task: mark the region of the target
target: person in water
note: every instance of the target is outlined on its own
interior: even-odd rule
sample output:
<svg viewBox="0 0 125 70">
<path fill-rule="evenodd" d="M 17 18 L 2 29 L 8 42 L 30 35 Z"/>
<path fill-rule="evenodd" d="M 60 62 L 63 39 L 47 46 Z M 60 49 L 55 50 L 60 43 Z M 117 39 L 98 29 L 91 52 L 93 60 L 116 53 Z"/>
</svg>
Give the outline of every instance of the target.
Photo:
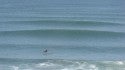
<svg viewBox="0 0 125 70">
<path fill-rule="evenodd" d="M 42 52 L 47 53 L 49 51 L 46 49 Z"/>
<path fill-rule="evenodd" d="M 44 49 L 42 54 L 45 55 L 47 55 L 48 50 L 46 49 Z"/>
</svg>

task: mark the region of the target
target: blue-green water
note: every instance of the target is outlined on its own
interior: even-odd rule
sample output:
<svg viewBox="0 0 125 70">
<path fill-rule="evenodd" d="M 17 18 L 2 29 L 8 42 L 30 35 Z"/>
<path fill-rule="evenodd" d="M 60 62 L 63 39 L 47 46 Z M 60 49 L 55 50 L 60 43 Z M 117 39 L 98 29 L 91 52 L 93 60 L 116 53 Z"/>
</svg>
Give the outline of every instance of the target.
<svg viewBox="0 0 125 70">
<path fill-rule="evenodd" d="M 0 70 L 56 70 L 125 70 L 125 14 L 125 8 L 124 10 L 125 5 L 125 1 L 123 0 L 0 0 Z M 43 53 L 44 48 L 45 49 L 49 49 L 47 53 Z"/>
</svg>

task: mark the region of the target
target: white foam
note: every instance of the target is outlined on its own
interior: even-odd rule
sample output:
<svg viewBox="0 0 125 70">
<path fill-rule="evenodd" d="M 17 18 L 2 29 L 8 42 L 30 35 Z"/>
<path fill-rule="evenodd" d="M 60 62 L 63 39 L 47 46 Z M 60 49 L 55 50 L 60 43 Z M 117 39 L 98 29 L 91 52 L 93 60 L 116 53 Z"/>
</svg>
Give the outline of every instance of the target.
<svg viewBox="0 0 125 70">
<path fill-rule="evenodd" d="M 19 67 L 15 66 L 10 66 L 14 69 L 12 70 L 19 70 Z"/>
<path fill-rule="evenodd" d="M 124 65 L 124 62 L 120 61 L 117 61 L 116 64 L 120 65 Z"/>
<path fill-rule="evenodd" d="M 11 70 L 100 70 L 102 66 L 98 65 L 101 63 L 105 65 L 104 68 L 110 70 L 112 70 L 116 68 L 116 69 L 123 70 L 125 69 L 124 66 L 125 65 L 124 61 L 109 61 L 97 62 L 93 63 L 95 62 L 90 63 L 92 62 L 83 61 L 85 62 L 77 61 L 70 61 L 72 62 L 68 61 L 69 62 L 65 61 L 55 61 L 57 62 L 53 61 L 49 61 L 40 63 L 35 64 L 37 63 L 29 64 L 24 64 L 26 65 L 22 64 L 24 65 L 15 66 L 11 66 Z M 110 68 L 109 66 L 110 64 Z"/>
<path fill-rule="evenodd" d="M 96 68 L 96 66 L 94 65 L 90 65 L 91 68 Z"/>
<path fill-rule="evenodd" d="M 86 62 L 82 63 L 78 62 L 75 62 L 75 64 L 66 66 L 65 68 L 61 69 L 62 70 L 99 70 L 97 66 L 93 64 L 90 64 Z"/>
<path fill-rule="evenodd" d="M 35 66 L 39 67 L 46 67 L 55 66 L 55 64 L 48 62 L 44 62 L 46 63 L 40 63 Z"/>
<path fill-rule="evenodd" d="M 33 70 L 31 69 L 22 69 L 25 70 Z"/>
<path fill-rule="evenodd" d="M 65 69 L 60 69 L 63 70 L 70 70 L 67 68 L 63 68 Z"/>
<path fill-rule="evenodd" d="M 98 67 L 95 67 L 97 66 L 92 64 L 88 67 L 90 67 L 90 70 L 98 70 Z"/>
<path fill-rule="evenodd" d="M 115 65 L 113 64 L 118 65 L 124 65 L 124 62 L 122 61 L 106 61 L 102 63 L 108 64 L 112 64 Z"/>
</svg>

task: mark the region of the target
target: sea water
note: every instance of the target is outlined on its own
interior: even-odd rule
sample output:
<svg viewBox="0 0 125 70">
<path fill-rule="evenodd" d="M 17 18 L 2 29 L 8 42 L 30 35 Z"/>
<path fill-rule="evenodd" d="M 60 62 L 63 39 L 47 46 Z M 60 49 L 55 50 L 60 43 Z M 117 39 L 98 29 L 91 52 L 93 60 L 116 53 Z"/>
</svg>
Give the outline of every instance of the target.
<svg viewBox="0 0 125 70">
<path fill-rule="evenodd" d="M 125 70 L 125 8 L 124 10 L 125 5 L 125 1 L 123 0 L 0 0 L 0 70 Z M 49 51 L 47 53 L 43 52 L 45 48 Z"/>
</svg>

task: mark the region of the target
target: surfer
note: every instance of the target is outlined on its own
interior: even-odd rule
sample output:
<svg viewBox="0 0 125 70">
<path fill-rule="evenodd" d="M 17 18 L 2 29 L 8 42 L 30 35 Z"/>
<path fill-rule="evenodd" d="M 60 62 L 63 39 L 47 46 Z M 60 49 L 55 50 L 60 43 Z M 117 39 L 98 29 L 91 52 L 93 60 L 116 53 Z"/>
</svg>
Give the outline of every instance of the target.
<svg viewBox="0 0 125 70">
<path fill-rule="evenodd" d="M 42 54 L 45 55 L 47 55 L 48 50 L 46 49 L 44 49 Z"/>
<path fill-rule="evenodd" d="M 49 51 L 46 49 L 42 52 L 47 53 Z"/>
</svg>

